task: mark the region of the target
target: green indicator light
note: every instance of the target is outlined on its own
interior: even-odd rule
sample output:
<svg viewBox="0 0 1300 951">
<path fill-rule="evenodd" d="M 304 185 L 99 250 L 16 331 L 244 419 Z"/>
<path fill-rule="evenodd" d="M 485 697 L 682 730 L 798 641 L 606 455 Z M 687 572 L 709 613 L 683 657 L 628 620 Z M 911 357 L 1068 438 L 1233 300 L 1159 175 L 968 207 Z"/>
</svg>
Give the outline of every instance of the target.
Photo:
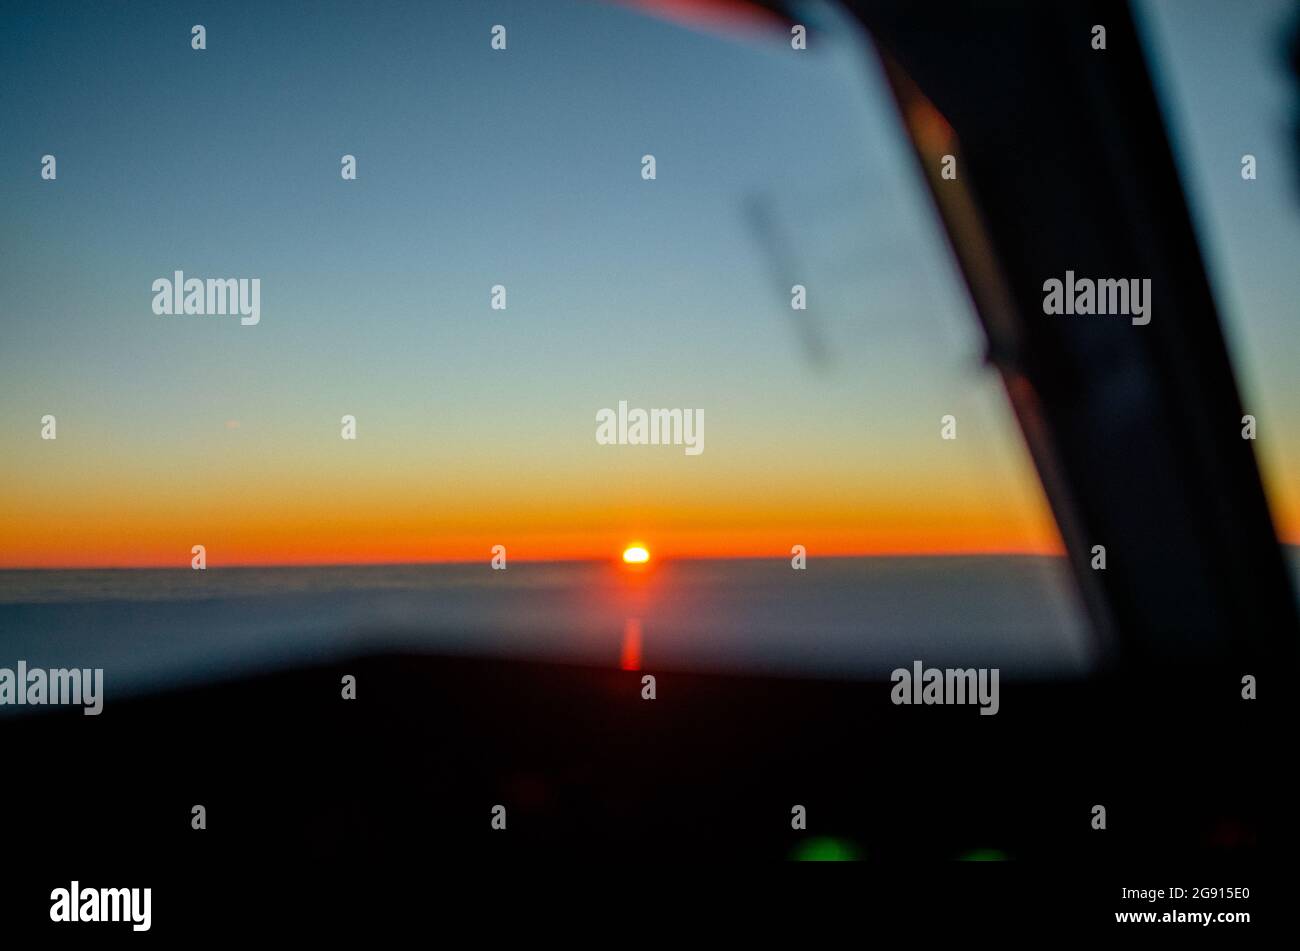
<svg viewBox="0 0 1300 951">
<path fill-rule="evenodd" d="M 958 857 L 958 861 L 977 861 L 981 862 L 992 861 L 1007 861 L 1010 857 L 1002 850 L 982 848 L 971 850 Z"/>
<path fill-rule="evenodd" d="M 831 837 L 815 837 L 800 842 L 792 852 L 791 858 L 796 861 L 855 861 L 860 858 L 857 849 L 848 841 Z"/>
</svg>

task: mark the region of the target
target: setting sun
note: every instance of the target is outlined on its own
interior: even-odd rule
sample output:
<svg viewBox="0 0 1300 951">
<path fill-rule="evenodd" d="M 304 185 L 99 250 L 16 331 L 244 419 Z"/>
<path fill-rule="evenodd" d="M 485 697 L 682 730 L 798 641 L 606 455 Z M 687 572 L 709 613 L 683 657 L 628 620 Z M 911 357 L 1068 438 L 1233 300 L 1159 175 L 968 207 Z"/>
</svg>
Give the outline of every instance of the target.
<svg viewBox="0 0 1300 951">
<path fill-rule="evenodd" d="M 630 546 L 624 550 L 622 557 L 623 561 L 628 564 L 644 564 L 648 562 L 649 558 L 649 554 L 646 548 L 639 546 Z"/>
</svg>

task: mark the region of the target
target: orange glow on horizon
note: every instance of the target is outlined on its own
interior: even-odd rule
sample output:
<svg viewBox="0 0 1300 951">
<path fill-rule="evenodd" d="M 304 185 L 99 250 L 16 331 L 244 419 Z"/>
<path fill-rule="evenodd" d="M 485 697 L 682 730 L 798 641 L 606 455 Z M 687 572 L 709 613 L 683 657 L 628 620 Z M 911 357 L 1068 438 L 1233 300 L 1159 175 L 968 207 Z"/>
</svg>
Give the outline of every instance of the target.
<svg viewBox="0 0 1300 951">
<path fill-rule="evenodd" d="M 747 523 L 726 513 L 702 516 L 696 524 L 656 519 L 653 556 L 643 544 L 629 545 L 625 528 L 577 518 L 565 529 L 535 518 L 498 517 L 476 530 L 468 525 L 441 525 L 365 512 L 351 518 L 317 519 L 305 512 L 204 513 L 185 521 L 171 513 L 132 518 L 135 513 L 63 513 L 56 509 L 37 507 L 7 519 L 0 515 L 0 568 L 105 568 L 190 567 L 192 545 L 205 545 L 208 567 L 448 563 L 488 563 L 494 545 L 505 544 L 512 562 L 613 561 L 628 569 L 647 569 L 657 562 L 696 559 L 790 558 L 793 544 L 804 545 L 810 558 L 841 557 L 1008 554 L 1063 555 L 1063 547 L 1051 522 L 1010 524 L 990 515 L 919 519 L 911 513 L 871 517 L 869 524 L 829 525 L 829 519 L 796 524 L 789 518 L 757 518 Z M 645 562 L 626 557 L 630 548 L 645 549 Z"/>
<path fill-rule="evenodd" d="M 492 547 L 501 536 L 492 539 L 425 544 L 409 540 L 395 540 L 387 544 L 314 546 L 250 544 L 234 539 L 214 544 L 210 537 L 206 544 L 207 568 L 423 564 L 488 564 Z M 859 538 L 842 538 L 832 534 L 820 539 L 806 533 L 799 538 L 806 545 L 810 558 L 959 556 L 964 555 L 1064 555 L 1064 550 L 1054 538 L 1038 545 L 1021 539 L 953 538 L 884 539 L 872 545 Z M 0 552 L 0 569 L 189 568 L 192 556 L 189 540 L 177 540 L 174 545 L 131 546 L 129 542 L 62 551 L 32 549 Z M 666 537 L 657 544 L 656 561 L 789 558 L 794 539 L 716 538 Z M 579 561 L 608 561 L 611 546 L 598 534 L 587 539 L 561 538 L 531 538 L 507 545 L 511 563 L 537 563 Z M 645 570 L 651 562 L 629 562 L 620 554 L 618 564 L 626 569 Z"/>
<path fill-rule="evenodd" d="M 377 475 L 368 464 L 353 471 L 323 464 L 309 476 L 298 476 L 300 459 L 280 470 L 233 471 L 233 461 L 213 465 L 213 472 L 167 469 L 166 480 L 145 469 L 101 470 L 92 482 L 85 478 L 87 451 L 45 462 L 40 480 L 9 470 L 0 474 L 0 568 L 190 568 L 193 545 L 205 545 L 208 567 L 489 563 L 493 546 L 504 545 L 512 562 L 599 561 L 634 572 L 675 560 L 790 558 L 793 545 L 804 545 L 810 558 L 841 557 L 1017 554 L 1061 555 L 1063 548 L 1049 509 L 1031 489 L 990 494 L 959 472 L 940 478 L 934 468 L 907 480 L 817 474 L 813 493 L 803 481 L 777 473 L 744 481 L 721 476 L 677 482 L 666 476 L 652 494 L 579 470 L 561 477 L 543 472 L 519 476 L 514 468 L 435 478 L 394 465 Z M 623 558 L 629 548 L 646 549 L 646 562 Z"/>
<path fill-rule="evenodd" d="M 792 545 L 804 545 L 810 558 L 835 557 L 1064 553 L 1047 506 L 997 507 L 967 500 L 880 493 L 880 498 L 824 494 L 801 498 L 752 496 L 734 490 L 701 492 L 702 497 L 630 505 L 627 498 L 598 490 L 582 495 L 556 487 L 544 498 L 534 489 L 511 496 L 490 485 L 418 500 L 401 485 L 373 489 L 304 483 L 293 492 L 258 482 L 217 485 L 197 494 L 188 484 L 134 487 L 113 482 L 62 484 L 60 479 L 17 485 L 0 476 L 11 504 L 0 506 L 0 568 L 96 568 L 189 567 L 194 544 L 205 545 L 208 567 L 450 563 L 488 563 L 494 545 L 505 545 L 513 562 L 611 561 L 630 570 L 668 561 L 698 559 L 790 558 Z M 629 547 L 646 548 L 649 560 L 640 564 L 622 559 Z"/>
</svg>

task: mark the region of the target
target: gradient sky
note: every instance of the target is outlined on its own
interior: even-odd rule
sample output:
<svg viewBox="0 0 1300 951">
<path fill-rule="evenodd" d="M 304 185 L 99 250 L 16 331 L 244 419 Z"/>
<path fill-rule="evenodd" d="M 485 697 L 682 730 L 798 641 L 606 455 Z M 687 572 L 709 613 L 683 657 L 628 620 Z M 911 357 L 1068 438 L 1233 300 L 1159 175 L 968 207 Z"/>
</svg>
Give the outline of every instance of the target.
<svg viewBox="0 0 1300 951">
<path fill-rule="evenodd" d="M 87 9 L 11 3 L 0 27 L 0 207 L 0 566 L 188 565 L 191 544 L 207 545 L 210 565 L 485 559 L 495 543 L 517 558 L 609 557 L 634 538 L 660 556 L 785 555 L 796 542 L 819 554 L 1059 550 L 1059 540 L 995 374 L 981 367 L 978 327 L 874 65 L 847 35 L 796 55 L 783 39 L 733 41 L 595 3 L 100 5 Z M 154 316 L 150 284 L 180 268 L 194 277 L 260 277 L 263 320 Z M 634 406 L 703 408 L 706 452 L 691 458 L 675 447 L 597 446 L 595 413 L 624 399 Z M 1263 261 L 1242 308 L 1300 300 L 1295 274 Z M 830 359 L 811 360 L 788 305 L 791 283 L 809 286 L 808 322 Z M 1297 402 L 1273 393 L 1282 456 L 1295 473 Z M 1273 203 L 1274 227 L 1295 246 L 1296 207 Z M 507 52 L 489 50 L 489 28 L 500 21 L 510 30 Z M 776 238 L 761 239 L 747 209 L 765 208 Z M 39 180 L 40 155 L 58 156 L 58 182 Z M 359 180 L 340 180 L 341 154 L 357 155 Z M 490 310 L 489 288 L 508 286 L 509 310 Z M 357 416 L 359 440 L 340 440 L 339 417 Z M 958 440 L 939 440 L 940 416 L 958 417 Z M 1259 385 L 1271 388 L 1278 358 L 1265 351 Z M 208 50 L 189 49 L 191 24 L 207 26 Z M 640 180 L 640 156 L 657 156 L 658 181 Z M 58 416 L 58 440 L 38 438 L 43 414 Z M 1300 512 L 1291 506 L 1283 531 L 1300 539 Z M 1272 108 L 1244 97 L 1236 112 Z"/>
</svg>

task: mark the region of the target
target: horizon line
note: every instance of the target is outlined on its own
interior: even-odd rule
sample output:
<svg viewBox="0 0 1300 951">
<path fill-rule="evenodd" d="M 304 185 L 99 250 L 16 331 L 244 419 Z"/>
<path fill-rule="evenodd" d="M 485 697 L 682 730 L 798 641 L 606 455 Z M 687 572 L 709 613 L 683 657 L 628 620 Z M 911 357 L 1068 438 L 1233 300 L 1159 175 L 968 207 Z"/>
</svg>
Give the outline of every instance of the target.
<svg viewBox="0 0 1300 951">
<path fill-rule="evenodd" d="M 96 571 L 171 570 L 183 571 L 272 568 L 327 568 L 453 566 L 490 565 L 491 557 L 471 559 L 442 559 L 387 561 L 234 562 L 194 569 L 187 564 L 126 564 L 0 565 L 0 571 Z M 1068 554 L 1063 550 L 1017 549 L 992 549 L 985 551 L 962 550 L 923 552 L 909 551 L 887 552 L 841 552 L 819 555 L 809 551 L 808 557 L 815 560 L 954 558 L 1016 557 L 1065 558 Z M 785 553 L 768 555 L 747 554 L 667 556 L 652 558 L 651 566 L 678 562 L 708 562 L 790 560 L 791 554 Z M 514 564 L 543 565 L 578 564 L 600 564 L 623 565 L 617 555 L 601 557 L 552 558 L 519 557 L 509 559 Z"/>
</svg>

